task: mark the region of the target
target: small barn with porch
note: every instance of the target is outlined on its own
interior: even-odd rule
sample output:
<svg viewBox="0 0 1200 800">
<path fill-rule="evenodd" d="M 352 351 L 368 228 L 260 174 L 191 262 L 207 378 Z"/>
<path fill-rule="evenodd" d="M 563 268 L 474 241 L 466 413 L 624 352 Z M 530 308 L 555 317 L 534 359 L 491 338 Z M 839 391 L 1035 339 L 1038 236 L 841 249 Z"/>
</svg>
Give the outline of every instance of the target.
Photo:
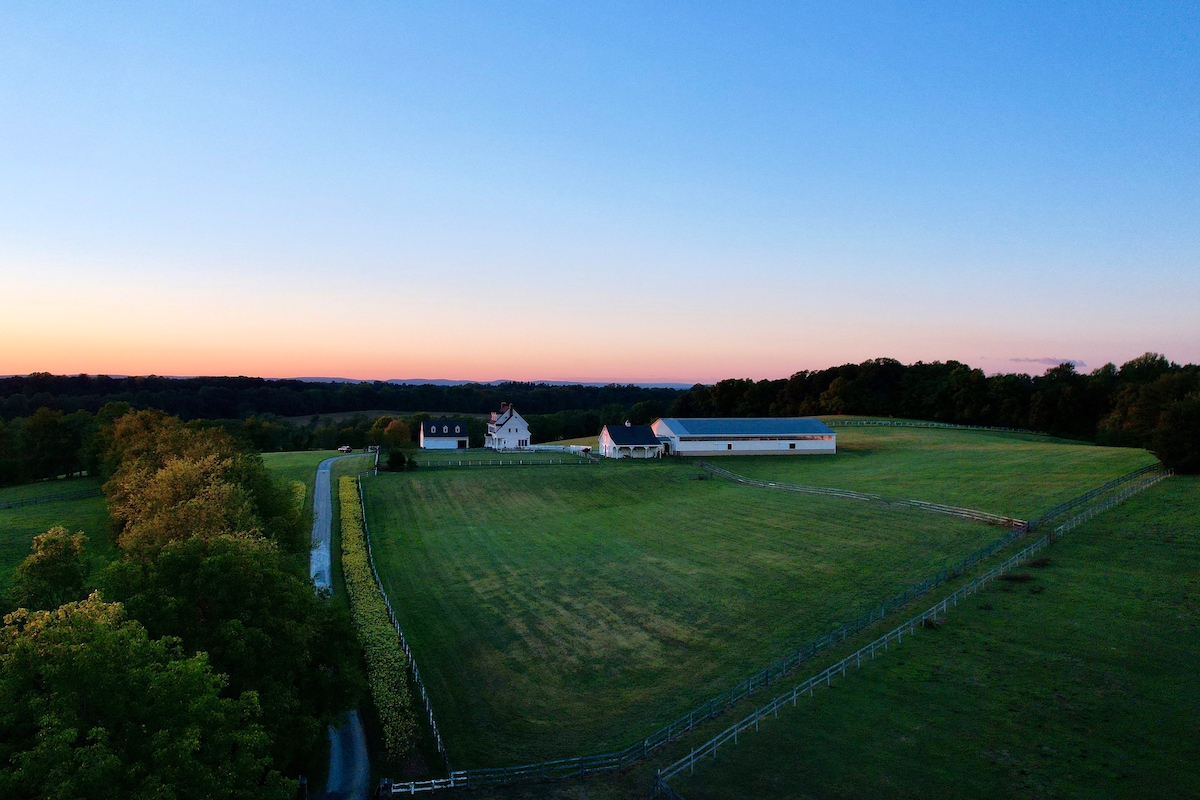
<svg viewBox="0 0 1200 800">
<path fill-rule="evenodd" d="M 599 435 L 598 448 L 602 456 L 609 458 L 628 458 L 641 459 L 656 458 L 662 456 L 663 446 L 650 425 L 632 425 L 627 421 L 624 425 L 605 426 Z"/>
</svg>

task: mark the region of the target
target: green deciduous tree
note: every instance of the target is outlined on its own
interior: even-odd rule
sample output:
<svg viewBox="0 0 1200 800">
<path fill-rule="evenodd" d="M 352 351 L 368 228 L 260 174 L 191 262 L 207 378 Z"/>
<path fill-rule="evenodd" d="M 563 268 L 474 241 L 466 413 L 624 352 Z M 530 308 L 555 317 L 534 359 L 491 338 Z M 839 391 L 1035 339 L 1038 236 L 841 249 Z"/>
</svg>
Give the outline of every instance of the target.
<svg viewBox="0 0 1200 800">
<path fill-rule="evenodd" d="M 106 595 L 120 601 L 155 636 L 177 636 L 187 652 L 206 651 L 214 669 L 229 675 L 228 694 L 255 691 L 264 713 L 262 724 L 271 739 L 271 753 L 280 769 L 299 769 L 320 743 L 326 726 L 357 701 L 361 686 L 357 663 L 358 648 L 348 617 L 312 590 L 311 583 L 299 577 L 273 544 L 259 539 L 199 537 L 168 543 L 151 559 L 127 559 L 110 565 L 103 580 Z"/>
<path fill-rule="evenodd" d="M 11 606 L 29 609 L 53 609 L 64 603 L 83 599 L 87 593 L 86 583 L 89 569 L 84 553 L 87 537 L 81 532 L 70 534 L 61 525 L 35 537 L 32 543 L 32 552 L 16 569 L 10 594 Z"/>
<path fill-rule="evenodd" d="M 175 641 L 151 639 L 139 623 L 125 618 L 122 607 L 95 596 L 48 611 L 20 610 L 5 617 L 0 644 L 0 796 L 14 800 L 41 798 L 164 800 L 289 797 L 289 785 L 271 767 L 256 697 L 251 692 L 234 698 L 220 696 L 225 679 L 212 671 L 204 655 L 184 656 Z"/>
</svg>

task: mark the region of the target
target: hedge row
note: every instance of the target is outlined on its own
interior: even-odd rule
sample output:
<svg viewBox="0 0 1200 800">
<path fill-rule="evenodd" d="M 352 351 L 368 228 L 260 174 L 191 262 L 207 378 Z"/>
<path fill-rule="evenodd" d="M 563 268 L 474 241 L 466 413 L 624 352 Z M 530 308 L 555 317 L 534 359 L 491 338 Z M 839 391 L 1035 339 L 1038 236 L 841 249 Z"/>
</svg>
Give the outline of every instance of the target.
<svg viewBox="0 0 1200 800">
<path fill-rule="evenodd" d="M 303 516 L 305 509 L 305 505 L 307 497 L 307 489 L 306 484 L 302 481 L 292 481 L 291 488 L 292 498 L 298 512 Z"/>
<path fill-rule="evenodd" d="M 416 725 L 407 678 L 408 663 L 396 631 L 392 624 L 383 597 L 374 580 L 368 557 L 355 479 L 343 476 L 338 483 L 341 512 L 341 544 L 343 569 L 354 622 L 366 660 L 369 684 L 383 729 L 385 747 L 389 758 L 400 760 L 415 743 Z"/>
</svg>

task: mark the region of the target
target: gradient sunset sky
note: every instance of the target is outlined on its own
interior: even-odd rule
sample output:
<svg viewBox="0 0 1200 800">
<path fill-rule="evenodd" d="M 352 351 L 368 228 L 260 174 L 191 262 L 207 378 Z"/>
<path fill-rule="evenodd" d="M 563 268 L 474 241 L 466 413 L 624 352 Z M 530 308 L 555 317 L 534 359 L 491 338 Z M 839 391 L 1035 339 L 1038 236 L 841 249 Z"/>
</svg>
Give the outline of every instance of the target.
<svg viewBox="0 0 1200 800">
<path fill-rule="evenodd" d="M 84 3 L 4 2 L 0 15 L 0 375 L 26 372 L 682 382 L 771 377 L 872 357 L 964 361 L 989 371 L 1040 373 L 1058 359 L 1079 361 L 1084 371 L 1154 350 L 1180 362 L 1200 362 L 1200 7 L 1195 4 L 938 3 Z"/>
</svg>

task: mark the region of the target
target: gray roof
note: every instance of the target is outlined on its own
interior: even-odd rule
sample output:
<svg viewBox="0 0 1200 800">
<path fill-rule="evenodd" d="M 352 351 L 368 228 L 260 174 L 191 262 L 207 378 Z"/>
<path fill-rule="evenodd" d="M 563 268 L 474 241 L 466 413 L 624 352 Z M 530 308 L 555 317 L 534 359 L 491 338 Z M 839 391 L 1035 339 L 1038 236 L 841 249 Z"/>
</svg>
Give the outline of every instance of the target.
<svg viewBox="0 0 1200 800">
<path fill-rule="evenodd" d="M 607 425 L 604 427 L 614 444 L 622 446 L 659 446 L 660 442 L 649 425 Z"/>
<path fill-rule="evenodd" d="M 439 419 L 421 422 L 423 434 L 427 438 L 432 437 L 463 438 L 468 436 L 466 422 L 462 420 L 448 419 Z M 443 432 L 443 428 L 448 429 Z"/>
<path fill-rule="evenodd" d="M 675 436 L 755 436 L 820 435 L 833 435 L 834 431 L 815 418 L 665 418 L 660 420 Z"/>
</svg>

